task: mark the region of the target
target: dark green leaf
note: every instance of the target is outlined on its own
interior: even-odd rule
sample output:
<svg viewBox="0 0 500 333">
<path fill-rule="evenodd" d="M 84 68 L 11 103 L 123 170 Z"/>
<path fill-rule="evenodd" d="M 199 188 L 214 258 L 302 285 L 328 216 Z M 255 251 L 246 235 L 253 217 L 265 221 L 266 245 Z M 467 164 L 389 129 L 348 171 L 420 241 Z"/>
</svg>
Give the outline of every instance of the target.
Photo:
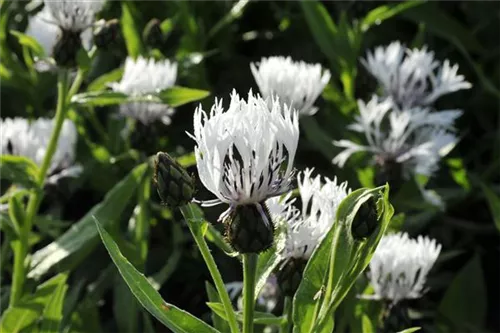
<svg viewBox="0 0 500 333">
<path fill-rule="evenodd" d="M 210 95 L 210 92 L 203 90 L 194 89 L 182 87 L 174 86 L 176 87 L 169 88 L 160 92 L 159 97 L 164 103 L 172 107 L 175 107 L 195 101 L 200 100 Z"/>
<path fill-rule="evenodd" d="M 130 289 L 142 306 L 146 309 L 161 322 L 174 332 L 197 332 L 201 333 L 208 332 L 219 332 L 195 317 L 171 304 L 166 303 L 149 282 L 145 276 L 136 270 L 134 266 L 122 255 L 117 245 L 101 225 L 96 217 L 95 224 L 103 242 L 117 268 Z"/>
<path fill-rule="evenodd" d="M 57 286 L 56 290 L 52 293 L 48 299 L 44 310 L 42 316 L 43 317 L 41 325 L 40 333 L 58 333 L 63 314 L 62 314 L 65 297 L 68 287 L 65 282 L 68 275 L 60 274 L 62 277 L 60 282 Z"/>
<path fill-rule="evenodd" d="M 21 156 L 5 155 L 0 155 L 0 166 L 1 164 L 0 175 L 1 179 L 6 179 L 16 184 L 18 184 L 24 187 L 29 188 L 37 186 L 37 178 L 39 173 L 39 169 L 37 165 L 31 160 L 25 157 Z"/>
<path fill-rule="evenodd" d="M 481 187 L 489 205 L 490 211 L 497 229 L 500 231 L 500 197 L 495 194 L 489 187 L 482 183 L 481 182 Z"/>
<path fill-rule="evenodd" d="M 107 224 L 115 224 L 119 222 L 120 217 L 128 202 L 133 196 L 147 169 L 147 164 L 141 164 L 135 168 L 121 181 L 114 186 L 108 193 L 102 202 L 95 206 L 79 221 L 60 237 L 45 247 L 35 252 L 32 257 L 31 264 L 31 269 L 28 275 L 31 278 L 39 278 L 55 267 L 74 267 L 82 259 L 92 251 L 98 243 L 98 236 L 97 231 L 94 226 L 93 216 L 95 216 Z"/>
<path fill-rule="evenodd" d="M 380 24 L 385 20 L 397 15 L 404 11 L 416 6 L 426 3 L 422 1 L 405 1 L 407 2 L 397 3 L 397 2 L 385 5 L 380 6 L 370 11 L 363 19 L 361 27 L 363 31 L 370 29 L 374 24 L 376 25 Z"/>
<path fill-rule="evenodd" d="M 486 312 L 486 296 L 485 282 L 481 265 L 481 261 L 479 256 L 475 255 L 462 269 L 455 277 L 448 288 L 439 306 L 439 313 L 446 318 L 441 325 L 453 325 L 453 327 L 448 327 L 450 331 L 464 330 L 467 326 L 468 329 L 476 332 L 482 330 Z"/>
<path fill-rule="evenodd" d="M 253 319 L 254 324 L 269 325 L 280 325 L 283 321 L 283 317 L 278 317 L 270 313 L 255 311 L 254 314 L 254 321 Z M 220 303 L 207 302 L 207 304 L 211 310 L 216 313 L 223 318 L 226 319 L 226 317 L 223 305 Z M 243 315 L 241 311 L 236 314 L 238 322 L 243 322 Z"/>
</svg>

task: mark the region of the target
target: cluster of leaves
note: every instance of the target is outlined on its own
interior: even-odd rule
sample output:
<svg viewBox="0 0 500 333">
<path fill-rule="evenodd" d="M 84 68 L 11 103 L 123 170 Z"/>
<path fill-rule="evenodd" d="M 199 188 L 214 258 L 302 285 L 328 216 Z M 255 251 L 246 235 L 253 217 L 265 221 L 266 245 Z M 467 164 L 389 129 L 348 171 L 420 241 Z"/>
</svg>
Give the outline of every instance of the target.
<svg viewBox="0 0 500 333">
<path fill-rule="evenodd" d="M 430 292 L 423 298 L 412 303 L 414 323 L 429 331 L 498 331 L 498 232 L 500 228 L 500 133 L 498 105 L 500 94 L 500 70 L 498 38 L 500 9 L 497 3 L 375 2 L 253 2 L 242 0 L 235 2 L 159 2 L 109 1 L 100 16 L 120 19 L 121 37 L 108 49 L 99 51 L 92 62 L 79 58 L 79 69 L 86 75 L 81 90 L 69 100 L 67 117 L 77 125 L 79 137 L 77 160 L 85 167 L 80 178 L 45 189 L 45 196 L 28 240 L 32 249 L 24 294 L 17 306 L 6 309 L 12 285 L 13 253 L 24 216 L 23 206 L 28 190 L 37 185 L 38 166 L 23 157 L 1 156 L 2 195 L 0 204 L 9 204 L 9 210 L 0 212 L 1 241 L 1 330 L 7 332 L 36 331 L 52 332 L 161 331 L 162 324 L 177 332 L 198 332 L 227 331 L 227 314 L 212 283 L 206 267 L 195 244 L 207 240 L 213 245 L 213 255 L 226 281 L 241 280 L 239 261 L 225 256 L 231 252 L 216 227 L 205 221 L 215 221 L 218 211 L 206 210 L 204 218 L 194 205 L 182 212 L 196 242 L 180 222 L 180 214 L 161 205 L 151 186 L 149 156 L 157 151 L 169 151 L 184 167 L 194 169 L 193 143 L 184 133 L 192 130 L 193 101 L 206 97 L 208 90 L 212 96 L 226 96 L 234 88 L 242 93 L 254 85 L 248 63 L 269 55 L 282 54 L 324 65 L 333 71 L 332 82 L 326 87 L 317 116 L 301 118 L 301 136 L 296 168 L 315 167 L 318 172 L 349 181 L 351 186 L 373 188 L 374 169 L 359 158 L 357 169 L 336 169 L 330 162 L 339 150 L 331 143 L 348 135 L 345 127 L 356 114 L 356 100 L 373 91 L 373 81 L 360 65 L 359 59 L 369 49 L 398 39 L 413 47 L 427 45 L 440 57 L 460 64 L 460 70 L 475 88 L 440 101 L 440 108 L 459 105 L 465 112 L 457 126 L 463 140 L 443 162 L 439 173 L 428 181 L 447 203 L 443 212 L 422 201 L 415 181 L 406 183 L 391 200 L 396 212 L 389 225 L 391 210 L 385 196 L 385 215 L 377 232 L 358 247 L 352 240 L 349 226 L 359 204 L 382 189 L 354 191 L 342 204 L 337 223 L 344 227 L 332 229 L 312 257 L 293 303 L 293 323 L 298 332 L 331 331 L 335 310 L 335 331 L 375 332 L 382 311 L 376 302 L 360 299 L 356 295 L 370 292 L 366 281 L 358 279 L 385 228 L 429 234 L 443 244 L 444 249 L 429 281 Z M 29 16 L 36 10 L 29 2 L 0 2 L 0 65 L 2 117 L 37 117 L 53 115 L 56 95 L 56 75 L 36 72 L 33 57 L 42 52 L 37 42 L 23 34 Z M 195 89 L 177 87 L 149 97 L 178 107 L 171 126 L 155 125 L 146 129 L 135 123 L 135 134 L 125 140 L 121 134 L 129 124 L 126 118 L 117 116 L 116 105 L 130 101 L 128 96 L 106 90 L 106 84 L 120 79 L 126 55 L 174 58 L 179 64 L 178 85 Z M 152 49 L 143 36 L 143 30 L 152 18 L 159 18 L 164 43 Z M 275 260 L 271 251 L 259 260 L 259 282 L 261 286 Z M 254 323 L 275 326 L 284 324 L 281 316 L 257 312 Z M 333 248 L 343 248 L 343 253 L 331 253 Z M 20 186 L 4 191 L 13 182 Z M 362 255 L 365 261 L 349 260 Z M 210 97 L 201 101 L 210 106 Z"/>
</svg>

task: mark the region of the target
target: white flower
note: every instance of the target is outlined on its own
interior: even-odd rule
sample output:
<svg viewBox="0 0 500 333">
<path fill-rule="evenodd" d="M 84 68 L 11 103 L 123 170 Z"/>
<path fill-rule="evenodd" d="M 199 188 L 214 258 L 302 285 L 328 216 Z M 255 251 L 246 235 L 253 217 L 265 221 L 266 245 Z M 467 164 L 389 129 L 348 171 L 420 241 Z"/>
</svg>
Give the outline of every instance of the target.
<svg viewBox="0 0 500 333">
<path fill-rule="evenodd" d="M 427 237 L 420 236 L 416 239 L 412 239 L 405 233 L 397 233 L 384 236 L 381 240 L 369 264 L 370 269 L 369 274 L 370 281 L 374 289 L 376 299 L 391 300 L 394 304 L 404 299 L 412 299 L 421 297 L 425 291 L 424 288 L 427 276 L 438 257 L 441 249 L 441 245 Z"/>
<path fill-rule="evenodd" d="M 123 76 L 120 82 L 110 84 L 111 88 L 115 91 L 123 93 L 133 97 L 137 97 L 157 93 L 174 85 L 177 77 L 177 63 L 166 60 L 157 61 L 140 57 L 135 60 L 129 56 L 125 63 Z M 137 119 L 146 125 L 160 119 L 164 124 L 169 124 L 171 121 L 170 117 L 174 114 L 174 109 L 165 104 L 150 102 L 135 102 L 120 105 L 120 112 L 125 115 Z"/>
<path fill-rule="evenodd" d="M 6 154 L 22 156 L 29 158 L 39 166 L 42 164 L 52 132 L 54 128 L 54 122 L 52 119 L 40 118 L 30 122 L 26 119 L 22 118 L 6 118 L 1 121 L 1 155 Z M 74 176 L 73 169 L 68 170 L 74 163 L 77 138 L 77 131 L 75 125 L 71 121 L 66 119 L 63 124 L 58 143 L 47 174 L 50 175 L 64 171 Z"/>
<path fill-rule="evenodd" d="M 264 98 L 272 98 L 277 95 L 283 103 L 298 110 L 300 115 L 312 115 L 317 112 L 317 108 L 312 105 L 321 93 L 331 77 L 328 70 L 323 71 L 320 64 L 309 64 L 302 61 L 294 62 L 290 57 L 274 56 L 276 57 L 262 58 L 259 64 L 250 63 L 251 70 L 255 79 Z"/>
<path fill-rule="evenodd" d="M 440 158 L 448 153 L 457 141 L 453 125 L 455 120 L 463 113 L 459 110 L 448 110 L 436 112 L 432 112 L 427 108 L 414 107 L 410 109 L 398 110 L 390 98 L 381 101 L 375 96 L 366 104 L 362 101 L 358 101 L 360 114 L 356 116 L 355 122 L 347 128 L 365 135 L 367 145 L 358 144 L 348 140 L 334 141 L 334 144 L 345 149 L 334 158 L 333 162 L 342 168 L 353 153 L 364 151 L 372 153 L 378 163 L 394 162 L 403 164 L 404 175 L 419 174 L 430 176 L 437 170 Z"/>
<path fill-rule="evenodd" d="M 79 33 L 81 38 L 83 47 L 89 51 L 92 41 L 92 26 L 94 22 L 96 13 L 102 8 L 104 1 L 97 0 L 91 1 L 76 1 L 60 0 L 48 1 L 46 0 L 44 8 L 35 15 L 29 19 L 26 34 L 34 38 L 43 48 L 45 52 L 45 56 L 50 57 L 57 42 L 62 35 L 62 30 Z"/>
<path fill-rule="evenodd" d="M 64 30 L 76 32 L 82 32 L 91 26 L 94 22 L 95 18 L 95 14 L 101 10 L 104 4 L 105 0 L 86 0 L 88 1 L 80 0 L 44 0 L 45 6 L 50 13 L 52 18 L 51 22 L 55 24 Z"/>
<path fill-rule="evenodd" d="M 378 46 L 373 52 L 368 52 L 367 59 L 360 60 L 366 68 L 379 82 L 386 97 L 392 97 L 398 107 L 402 109 L 418 106 L 426 106 L 431 104 L 441 96 L 459 90 L 469 88 L 473 85 L 466 81 L 463 75 L 457 75 L 458 64 L 451 66 L 449 61 L 445 60 L 443 64 L 433 58 L 435 53 L 428 51 L 426 47 L 410 50 L 398 42 L 394 42 L 386 47 Z"/>
<path fill-rule="evenodd" d="M 324 177 L 323 183 L 320 174 L 314 178 L 310 177 L 314 169 L 307 169 L 298 175 L 298 182 L 302 207 L 301 211 L 293 206 L 294 200 L 290 201 L 288 197 L 280 201 L 275 198 L 267 200 L 267 203 L 272 216 L 274 211 L 287 221 L 287 236 L 285 248 L 281 254 L 285 263 L 291 258 L 308 260 L 316 247 L 326 235 L 334 223 L 336 216 L 337 210 L 342 200 L 347 196 L 350 191 L 347 187 L 347 181 L 338 185 L 336 177 L 332 181 L 328 178 Z M 280 210 L 272 207 L 277 207 L 277 202 L 282 207 Z"/>
<path fill-rule="evenodd" d="M 194 114 L 194 134 L 190 136 L 196 141 L 195 152 L 199 177 L 204 186 L 218 198 L 204 203 L 205 206 L 226 203 L 230 205 L 229 209 L 220 216 L 221 220 L 239 205 L 255 204 L 261 209 L 260 203 L 271 197 L 280 195 L 288 190 L 293 177 L 293 163 L 298 143 L 299 133 L 297 113 L 285 105 L 281 104 L 278 100 L 266 101 L 258 95 L 254 96 L 250 90 L 247 101 L 241 98 L 233 91 L 229 108 L 225 111 L 222 106 L 222 100 L 217 100 L 208 114 L 199 105 Z"/>
</svg>

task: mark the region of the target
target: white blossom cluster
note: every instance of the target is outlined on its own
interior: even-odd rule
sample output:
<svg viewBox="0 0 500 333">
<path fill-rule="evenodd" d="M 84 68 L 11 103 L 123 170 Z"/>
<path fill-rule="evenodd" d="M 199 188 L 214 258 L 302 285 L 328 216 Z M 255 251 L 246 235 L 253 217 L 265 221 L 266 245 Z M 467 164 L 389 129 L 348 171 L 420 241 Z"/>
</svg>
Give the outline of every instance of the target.
<svg viewBox="0 0 500 333">
<path fill-rule="evenodd" d="M 8 118 L 0 120 L 1 130 L 1 154 L 23 156 L 29 158 L 40 167 L 45 156 L 51 135 L 54 128 L 54 123 L 53 119 L 41 118 L 31 121 L 23 118 Z M 76 153 L 77 133 L 75 125 L 69 120 L 65 120 L 62 127 L 57 146 L 47 173 L 55 181 L 62 176 L 73 176 L 77 174 L 81 171 L 81 167 L 74 165 Z M 52 182 L 50 177 L 47 182 Z"/>
<path fill-rule="evenodd" d="M 110 87 L 115 91 L 123 93 L 133 97 L 138 97 L 157 93 L 163 90 L 174 86 L 177 76 L 177 72 L 178 66 L 176 62 L 171 62 L 167 59 L 158 61 L 152 58 L 148 59 L 140 56 L 135 59 L 128 57 L 125 62 L 124 71 L 121 81 L 110 84 Z M 171 123 L 171 117 L 174 113 L 174 109 L 167 105 L 161 103 L 141 101 L 137 102 L 128 103 L 120 105 L 120 111 L 123 115 L 131 117 L 138 120 L 146 125 L 158 120 L 167 125 Z"/>
<path fill-rule="evenodd" d="M 420 298 L 425 291 L 424 288 L 428 274 L 438 257 L 441 250 L 441 245 L 437 244 L 436 241 L 429 238 L 420 236 L 416 239 L 412 239 L 405 233 L 388 234 L 382 238 L 369 264 L 369 278 L 374 290 L 374 297 L 377 299 L 389 300 L 394 304 L 404 299 Z"/>
</svg>

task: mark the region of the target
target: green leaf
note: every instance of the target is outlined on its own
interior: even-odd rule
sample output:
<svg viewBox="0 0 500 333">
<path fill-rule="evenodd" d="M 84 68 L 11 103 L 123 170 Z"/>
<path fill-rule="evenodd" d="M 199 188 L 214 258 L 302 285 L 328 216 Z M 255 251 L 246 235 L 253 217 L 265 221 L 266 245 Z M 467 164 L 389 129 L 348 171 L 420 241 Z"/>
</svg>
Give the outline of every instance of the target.
<svg viewBox="0 0 500 333">
<path fill-rule="evenodd" d="M 10 33 L 15 37 L 16 37 L 19 43 L 20 44 L 27 47 L 34 52 L 35 55 L 41 57 L 45 55 L 45 52 L 43 48 L 38 42 L 37 40 L 32 37 L 18 31 L 11 30 Z"/>
<path fill-rule="evenodd" d="M 60 274 L 38 286 L 34 294 L 22 298 L 16 306 L 8 308 L 2 315 L 0 326 L 0 331 L 3 332 L 15 333 L 23 331 L 34 331 L 41 316 L 47 311 L 47 315 L 53 315 L 51 303 L 52 305 L 54 300 L 54 295 L 60 294 L 60 290 L 66 288 L 65 283 L 67 278 L 67 274 Z"/>
<path fill-rule="evenodd" d="M 372 333 L 376 332 L 369 317 L 366 315 L 362 315 L 362 332 L 365 333 Z"/>
<path fill-rule="evenodd" d="M 497 228 L 500 232 L 500 197 L 496 195 L 497 194 L 486 185 L 482 183 L 481 182 L 481 187 L 486 198 L 489 206 L 492 217 Z"/>
<path fill-rule="evenodd" d="M 63 315 L 62 311 L 63 311 L 64 300 L 68 287 L 65 282 L 67 277 L 68 276 L 64 274 L 59 274 L 63 276 L 55 291 L 49 297 L 42 315 L 43 317 L 41 325 L 40 333 L 58 333 L 60 325 Z"/>
<path fill-rule="evenodd" d="M 90 83 L 87 89 L 88 92 L 98 91 L 106 89 L 108 84 L 120 80 L 123 74 L 124 68 L 118 68 L 111 71 L 100 76 Z"/>
<path fill-rule="evenodd" d="M 115 224 L 119 222 L 122 213 L 127 205 L 128 201 L 132 198 L 147 169 L 147 164 L 141 164 L 132 170 L 123 180 L 118 183 L 108 192 L 103 201 L 92 208 L 81 220 L 76 223 L 60 237 L 45 247 L 35 252 L 32 257 L 31 263 L 31 267 L 28 277 L 38 279 L 56 266 L 60 269 L 74 267 L 99 244 L 97 231 L 94 226 L 93 215 L 108 224 Z"/>
<path fill-rule="evenodd" d="M 470 189 L 470 183 L 468 178 L 467 171 L 464 166 L 463 161 L 461 158 L 449 158 L 446 160 L 448 167 L 449 165 L 450 172 L 453 178 L 457 184 L 461 186 L 464 190 L 469 191 Z"/>
<path fill-rule="evenodd" d="M 398 332 L 399 333 L 412 333 L 420 330 L 422 328 L 420 327 L 410 327 L 412 328 L 408 328 Z"/>
<path fill-rule="evenodd" d="M 313 253 L 307 264 L 302 280 L 294 298 L 293 318 L 295 327 L 293 332 L 321 332 L 334 324 L 331 320 L 332 313 L 345 296 L 359 275 L 367 266 L 380 239 L 387 228 L 394 211 L 388 200 L 388 185 L 372 189 L 360 189 L 353 192 L 346 197 L 339 206 L 335 223 L 323 240 Z M 370 199 L 377 200 L 378 227 L 368 238 L 361 240 L 354 239 L 351 231 L 353 222 L 360 207 Z"/>
<path fill-rule="evenodd" d="M 335 147 L 332 142 L 333 140 L 328 134 L 324 132 L 314 117 L 302 117 L 300 122 L 301 128 L 304 131 L 308 141 L 329 161 L 333 160 L 336 155 Z"/>
<path fill-rule="evenodd" d="M 37 165 L 31 160 L 27 158 L 22 156 L 6 155 L 1 155 L 0 158 L 0 175 L 1 179 L 6 179 L 12 182 L 20 185 L 27 188 L 37 187 L 37 178 L 39 173 L 39 169 Z"/>
<path fill-rule="evenodd" d="M 466 328 L 475 332 L 482 330 L 486 312 L 486 302 L 487 298 L 484 278 L 479 255 L 475 255 L 461 270 L 455 277 L 448 288 L 439 306 L 438 313 L 446 318 L 442 323 L 443 326 L 454 325 L 448 329 L 451 331 L 462 330 Z"/>
<path fill-rule="evenodd" d="M 338 30 L 334 22 L 331 18 L 326 9 L 319 1 L 301 1 L 300 3 L 305 15 L 308 24 L 311 30 L 313 37 L 323 53 L 325 55 L 329 58 L 332 63 L 336 63 L 336 51 L 333 41 L 337 37 Z"/>
<path fill-rule="evenodd" d="M 91 106 L 101 106 L 114 105 L 128 102 L 128 95 L 118 92 L 111 91 L 107 90 L 102 91 L 92 91 L 78 94 L 74 95 L 71 99 L 71 103 L 76 105 Z"/>
<path fill-rule="evenodd" d="M 123 1 L 122 4 L 122 15 L 120 20 L 122 31 L 123 38 L 125 41 L 128 53 L 132 58 L 135 58 L 143 53 L 144 47 L 142 43 L 141 35 L 136 25 L 136 18 L 134 18 L 135 11 L 135 4 L 130 1 Z"/>
<path fill-rule="evenodd" d="M 364 18 L 361 25 L 361 30 L 366 31 L 374 25 L 380 25 L 383 21 L 393 17 L 413 7 L 421 5 L 426 2 L 420 1 L 407 1 L 402 3 L 393 3 L 385 5 L 380 6 L 370 11 Z"/>
<path fill-rule="evenodd" d="M 86 71 L 90 68 L 91 64 L 91 60 L 87 52 L 84 48 L 80 48 L 77 53 L 77 54 L 76 58 L 79 69 Z"/>
<path fill-rule="evenodd" d="M 24 223 L 26 215 L 25 214 L 25 208 L 22 204 L 20 200 L 21 198 L 16 195 L 10 196 L 8 209 L 10 221 L 11 221 L 17 236 L 20 236 L 20 231 Z"/>
<path fill-rule="evenodd" d="M 207 281 L 205 281 L 205 286 L 209 302 L 212 303 L 216 303 L 220 305 L 222 310 L 223 316 L 218 315 L 217 312 L 212 310 L 212 320 L 214 327 L 218 330 L 222 332 L 229 332 L 230 328 L 227 322 L 224 317 L 225 317 L 225 311 L 218 294 L 217 290 Z"/>
<path fill-rule="evenodd" d="M 199 319 L 173 305 L 166 303 L 149 282 L 145 276 L 136 270 L 134 266 L 122 255 L 117 245 L 95 217 L 95 224 L 103 242 L 117 268 L 133 294 L 145 309 L 147 310 L 161 322 L 170 329 L 175 332 L 197 332 L 201 333 L 208 332 L 219 332 Z"/>
<path fill-rule="evenodd" d="M 278 317 L 270 313 L 255 311 L 253 320 L 254 324 L 269 325 L 282 325 L 284 318 L 282 317 Z M 226 319 L 226 316 L 223 305 L 220 303 L 206 302 L 210 309 L 218 315 L 225 319 Z M 240 310 L 236 315 L 238 321 L 243 323 L 243 315 Z"/>
<path fill-rule="evenodd" d="M 240 0 L 234 4 L 230 11 L 219 20 L 210 30 L 208 34 L 208 39 L 213 37 L 222 29 L 226 26 L 230 25 L 234 21 L 241 17 L 244 12 L 245 8 L 250 1 L 248 0 Z"/>
<path fill-rule="evenodd" d="M 159 98 L 166 104 L 172 107 L 175 107 L 195 101 L 200 100 L 210 95 L 210 92 L 203 90 L 194 89 L 176 86 L 164 90 L 159 93 Z"/>
</svg>

